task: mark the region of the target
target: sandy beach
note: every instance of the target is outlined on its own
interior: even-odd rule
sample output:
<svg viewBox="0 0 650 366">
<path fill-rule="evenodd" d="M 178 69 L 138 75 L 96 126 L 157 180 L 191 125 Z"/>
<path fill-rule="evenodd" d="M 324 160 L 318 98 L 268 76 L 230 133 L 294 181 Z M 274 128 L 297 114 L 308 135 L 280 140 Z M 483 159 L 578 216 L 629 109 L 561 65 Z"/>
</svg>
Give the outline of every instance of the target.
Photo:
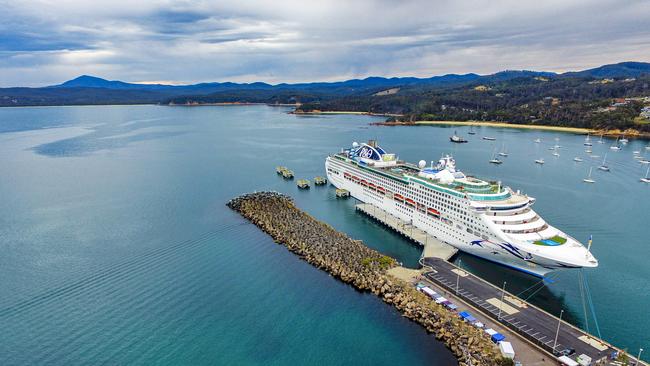
<svg viewBox="0 0 650 366">
<path fill-rule="evenodd" d="M 570 127 L 539 125 L 528 125 L 514 124 L 499 122 L 465 121 L 415 121 L 414 125 L 458 125 L 479 126 L 511 128 L 544 130 L 553 131 L 582 134 L 595 133 L 598 131 L 591 129 Z"/>
</svg>

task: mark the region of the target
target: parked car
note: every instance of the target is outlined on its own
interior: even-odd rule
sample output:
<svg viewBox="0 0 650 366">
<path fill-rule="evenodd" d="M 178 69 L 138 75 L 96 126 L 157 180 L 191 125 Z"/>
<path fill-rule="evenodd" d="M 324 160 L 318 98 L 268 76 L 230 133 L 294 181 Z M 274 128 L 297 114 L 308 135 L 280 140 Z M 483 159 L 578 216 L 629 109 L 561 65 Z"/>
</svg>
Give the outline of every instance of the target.
<svg viewBox="0 0 650 366">
<path fill-rule="evenodd" d="M 566 356 L 570 356 L 576 353 L 575 349 L 571 348 L 567 348 L 560 351 L 560 354 Z"/>
</svg>

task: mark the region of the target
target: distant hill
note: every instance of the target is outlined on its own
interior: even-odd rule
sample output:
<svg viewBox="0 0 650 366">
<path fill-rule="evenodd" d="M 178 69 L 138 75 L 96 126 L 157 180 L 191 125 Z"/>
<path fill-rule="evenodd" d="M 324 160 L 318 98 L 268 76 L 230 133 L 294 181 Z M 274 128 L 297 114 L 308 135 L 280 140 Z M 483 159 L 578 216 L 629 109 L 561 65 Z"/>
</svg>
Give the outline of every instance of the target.
<svg viewBox="0 0 650 366">
<path fill-rule="evenodd" d="M 53 88 L 96 88 L 119 89 L 151 89 L 151 86 L 140 84 L 133 84 L 120 81 L 111 81 L 97 77 L 87 75 L 83 75 L 71 80 L 70 80 L 58 85 L 50 86 Z"/>
<path fill-rule="evenodd" d="M 605 65 L 596 68 L 575 72 L 568 72 L 561 75 L 565 77 L 582 77 L 605 78 L 634 78 L 646 74 L 650 75 L 650 63 L 638 62 L 621 62 L 621 63 Z"/>
<path fill-rule="evenodd" d="M 99 104 L 118 104 L 169 103 L 184 104 L 226 102 L 247 102 L 276 103 L 313 102 L 334 100 L 338 98 L 371 96 L 393 88 L 400 88 L 391 98 L 398 99 L 406 95 L 415 95 L 429 90 L 451 88 L 472 84 L 479 85 L 491 85 L 497 83 L 536 78 L 545 80 L 559 78 L 633 78 L 650 73 L 650 64 L 639 62 L 624 62 L 619 64 L 605 65 L 598 68 L 561 74 L 546 72 L 519 70 L 507 70 L 488 75 L 469 74 L 450 74 L 426 78 L 406 77 L 372 77 L 335 82 L 320 82 L 273 85 L 261 82 L 249 83 L 213 82 L 183 85 L 147 84 L 130 83 L 117 80 L 107 80 L 95 76 L 83 75 L 60 84 L 41 88 L 0 88 L 0 106 Z"/>
</svg>

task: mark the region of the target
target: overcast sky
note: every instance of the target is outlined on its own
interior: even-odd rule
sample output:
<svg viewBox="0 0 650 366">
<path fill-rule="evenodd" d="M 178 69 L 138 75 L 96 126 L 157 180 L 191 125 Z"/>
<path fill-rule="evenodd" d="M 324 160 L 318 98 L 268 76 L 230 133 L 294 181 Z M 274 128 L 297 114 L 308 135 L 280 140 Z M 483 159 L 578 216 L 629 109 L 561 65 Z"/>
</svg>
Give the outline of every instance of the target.
<svg viewBox="0 0 650 366">
<path fill-rule="evenodd" d="M 525 69 L 549 71 L 578 70 L 621 61 L 650 61 L 650 1 L 601 0 L 487 1 L 367 1 L 363 0 L 345 1 L 174 1 L 106 0 L 80 1 L 52 0 L 30 1 L 0 0 L 0 86 L 37 86 L 54 84 L 85 74 L 116 80 L 136 82 L 190 83 L 205 81 L 269 82 L 328 81 L 375 76 L 412 76 L 425 77 L 448 73 L 490 73 L 506 69 Z"/>
</svg>

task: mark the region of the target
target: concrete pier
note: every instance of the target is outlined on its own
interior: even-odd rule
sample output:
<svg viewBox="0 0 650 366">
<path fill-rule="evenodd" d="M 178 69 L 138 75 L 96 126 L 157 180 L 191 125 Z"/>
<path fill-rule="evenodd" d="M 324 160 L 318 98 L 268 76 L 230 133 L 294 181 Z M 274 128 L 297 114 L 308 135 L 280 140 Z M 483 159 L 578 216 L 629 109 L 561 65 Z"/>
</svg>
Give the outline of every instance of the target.
<svg viewBox="0 0 650 366">
<path fill-rule="evenodd" d="M 392 215 L 386 211 L 371 204 L 363 203 L 356 205 L 356 209 L 369 216 L 397 232 L 413 242 L 423 246 L 422 258 L 439 258 L 447 261 L 459 251 L 455 248 L 442 242 L 433 236 L 418 228 Z"/>
</svg>

